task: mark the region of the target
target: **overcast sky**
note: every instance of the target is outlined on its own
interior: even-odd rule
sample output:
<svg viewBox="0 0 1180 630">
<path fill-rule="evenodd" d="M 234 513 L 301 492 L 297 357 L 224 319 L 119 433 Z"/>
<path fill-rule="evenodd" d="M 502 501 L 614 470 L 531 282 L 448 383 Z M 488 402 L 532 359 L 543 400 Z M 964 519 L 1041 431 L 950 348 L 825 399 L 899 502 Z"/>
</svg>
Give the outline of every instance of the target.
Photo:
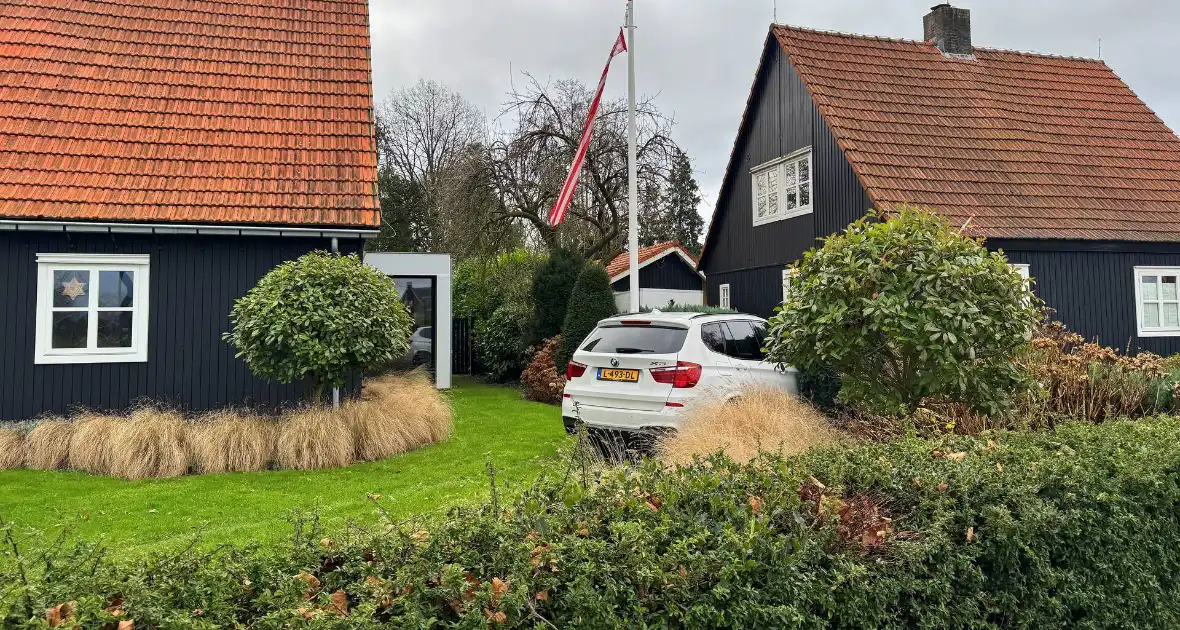
<svg viewBox="0 0 1180 630">
<path fill-rule="evenodd" d="M 393 89 L 411 85 L 421 78 L 440 80 L 495 117 L 513 76 L 527 70 L 541 79 L 577 78 L 588 84 L 595 82 L 624 17 L 624 0 L 370 0 L 375 96 L 383 100 Z M 710 216 L 769 25 L 773 20 L 774 0 L 636 0 L 638 91 L 658 95 L 657 105 L 675 115 L 674 139 L 691 155 L 703 193 L 702 214 Z M 963 0 L 954 4 L 971 9 L 975 45 L 1097 58 L 1100 38 L 1102 57 L 1173 130 L 1180 124 L 1180 39 L 1173 34 L 1180 23 L 1180 3 L 1173 0 Z M 935 2 L 931 0 L 778 0 L 778 22 L 806 27 L 912 39 L 922 38 L 921 18 Z M 609 97 L 626 94 L 626 58 L 619 57 L 607 87 Z"/>
</svg>

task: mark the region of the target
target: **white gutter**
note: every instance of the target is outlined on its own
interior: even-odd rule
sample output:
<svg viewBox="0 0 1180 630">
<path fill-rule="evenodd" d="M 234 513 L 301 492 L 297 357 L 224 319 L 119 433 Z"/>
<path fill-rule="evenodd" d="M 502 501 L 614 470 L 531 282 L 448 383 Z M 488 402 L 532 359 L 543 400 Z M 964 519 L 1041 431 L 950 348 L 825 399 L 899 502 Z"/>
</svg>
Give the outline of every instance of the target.
<svg viewBox="0 0 1180 630">
<path fill-rule="evenodd" d="M 258 227 L 225 225 L 171 224 L 106 223 L 20 220 L 0 219 L 0 231 L 76 232 L 99 233 L 164 234 L 190 234 L 236 236 L 255 236 L 321 238 L 352 238 L 371 239 L 377 236 L 378 230 L 283 227 Z"/>
</svg>

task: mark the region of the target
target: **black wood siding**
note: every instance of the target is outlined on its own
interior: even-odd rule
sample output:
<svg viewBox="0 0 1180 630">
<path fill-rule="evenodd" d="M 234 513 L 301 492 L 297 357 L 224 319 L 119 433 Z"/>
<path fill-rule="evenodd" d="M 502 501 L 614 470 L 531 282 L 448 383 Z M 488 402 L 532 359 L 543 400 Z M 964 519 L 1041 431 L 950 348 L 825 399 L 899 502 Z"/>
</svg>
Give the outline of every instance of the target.
<svg viewBox="0 0 1180 630">
<path fill-rule="evenodd" d="M 779 301 L 769 302 L 776 294 L 781 301 L 781 271 L 824 238 L 863 216 L 872 205 L 797 73 L 773 37 L 767 42 L 766 61 L 760 70 L 746 118 L 739 134 L 728 176 L 723 185 L 701 267 L 708 280 L 707 292 L 709 304 L 717 305 L 719 284 L 730 283 L 732 296 L 761 294 L 761 298 L 733 302 L 738 309 L 765 316 Z M 809 146 L 812 150 L 814 213 L 755 227 L 753 223 L 751 168 Z"/>
<path fill-rule="evenodd" d="M 1134 267 L 1139 266 L 1180 266 L 1180 244 L 1087 243 L 1052 241 L 994 241 L 988 243 L 990 248 L 1003 250 L 1011 262 L 1029 265 L 1035 293 L 1050 307 L 1056 310 L 1055 318 L 1088 340 L 1112 347 L 1133 352 L 1146 350 L 1166 356 L 1180 352 L 1180 337 L 1137 337 Z"/>
<path fill-rule="evenodd" d="M 642 288 L 677 290 L 702 290 L 702 278 L 679 255 L 671 254 L 640 269 L 640 282 Z M 630 291 L 630 279 L 629 275 L 612 284 L 614 291 Z"/>
<path fill-rule="evenodd" d="M 0 268 L 5 271 L 5 296 L 0 305 L 0 420 L 28 419 L 47 413 L 61 414 L 79 406 L 100 410 L 123 410 L 142 400 L 151 400 L 194 412 L 232 405 L 273 408 L 297 399 L 298 389 L 255 378 L 220 336 L 229 329 L 228 315 L 234 302 L 275 266 L 316 249 L 329 249 L 329 239 L 258 237 L 0 232 Z M 37 253 L 107 253 L 150 254 L 148 361 L 144 363 L 67 365 L 34 365 Z M 341 252 L 359 252 L 360 241 L 340 240 Z"/>
</svg>

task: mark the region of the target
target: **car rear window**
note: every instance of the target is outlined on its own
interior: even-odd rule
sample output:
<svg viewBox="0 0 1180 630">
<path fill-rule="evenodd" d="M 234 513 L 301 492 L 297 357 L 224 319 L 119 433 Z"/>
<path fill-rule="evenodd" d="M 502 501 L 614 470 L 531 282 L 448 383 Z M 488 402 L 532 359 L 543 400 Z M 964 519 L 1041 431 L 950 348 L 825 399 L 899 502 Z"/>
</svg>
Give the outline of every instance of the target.
<svg viewBox="0 0 1180 630">
<path fill-rule="evenodd" d="M 657 326 L 611 326 L 597 328 L 590 336 L 582 348 L 585 352 L 616 354 L 674 354 L 681 350 L 687 335 L 687 329 L 681 328 Z"/>
</svg>

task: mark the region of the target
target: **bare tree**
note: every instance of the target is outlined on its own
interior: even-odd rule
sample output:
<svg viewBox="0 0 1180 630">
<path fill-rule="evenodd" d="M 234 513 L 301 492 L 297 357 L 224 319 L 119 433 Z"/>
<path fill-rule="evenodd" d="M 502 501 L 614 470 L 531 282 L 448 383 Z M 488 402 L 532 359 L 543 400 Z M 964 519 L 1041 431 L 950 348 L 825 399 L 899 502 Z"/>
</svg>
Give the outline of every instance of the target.
<svg viewBox="0 0 1180 630">
<path fill-rule="evenodd" d="M 422 200 L 420 207 L 407 210 L 414 215 L 408 223 L 414 226 L 416 246 L 423 249 L 436 247 L 446 240 L 445 233 L 451 221 L 440 201 L 445 187 L 453 183 L 454 177 L 467 181 L 461 165 L 468 160 L 471 148 L 480 145 L 486 138 L 487 121 L 480 111 L 458 93 L 435 81 L 421 80 L 412 87 L 394 91 L 377 109 L 379 168 L 386 172 L 388 180 L 407 184 L 421 191 Z"/>
<path fill-rule="evenodd" d="M 582 82 L 568 80 L 545 86 L 530 76 L 527 89 L 512 92 L 499 120 L 503 125 L 487 148 L 490 179 L 499 205 L 494 214 L 498 221 L 522 223 L 532 228 L 536 240 L 548 250 L 561 246 L 590 258 L 606 259 L 623 250 L 627 232 L 628 199 L 627 144 L 627 103 L 621 100 L 602 103 L 582 173 L 579 191 L 572 203 L 565 223 L 556 229 L 549 225 L 547 215 L 555 201 L 581 139 L 584 124 L 593 94 Z M 667 186 L 674 158 L 680 151 L 668 134 L 674 121 L 660 112 L 651 99 L 644 99 L 637 107 L 638 151 L 637 167 L 641 190 Z"/>
</svg>

